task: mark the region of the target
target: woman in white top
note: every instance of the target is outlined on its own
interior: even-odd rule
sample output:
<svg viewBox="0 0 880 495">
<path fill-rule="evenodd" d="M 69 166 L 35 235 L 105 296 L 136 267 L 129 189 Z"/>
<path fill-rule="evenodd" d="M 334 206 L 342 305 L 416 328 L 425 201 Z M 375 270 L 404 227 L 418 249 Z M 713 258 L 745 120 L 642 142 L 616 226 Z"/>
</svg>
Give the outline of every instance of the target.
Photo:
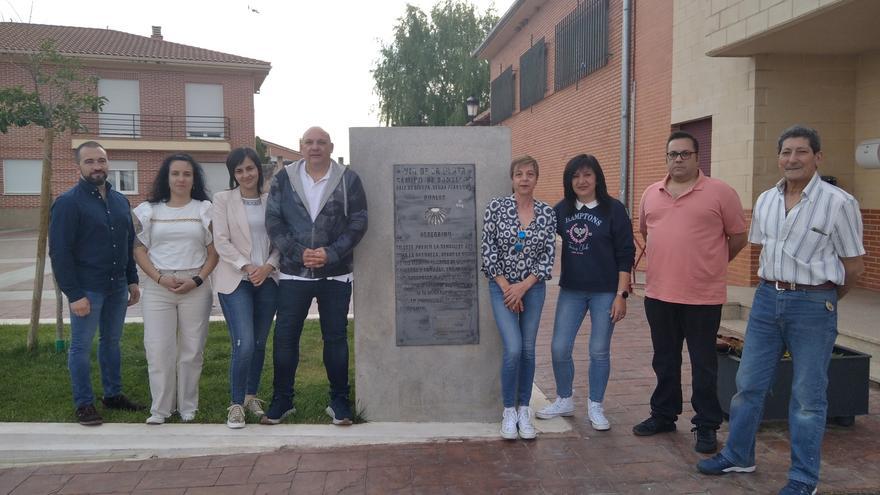
<svg viewBox="0 0 880 495">
<path fill-rule="evenodd" d="M 143 287 L 142 305 L 144 324 L 144 345 L 147 359 L 152 402 L 147 424 L 161 424 L 177 409 L 183 422 L 193 421 L 198 407 L 199 382 L 213 296 L 209 276 L 217 263 L 218 257 L 213 245 L 210 223 L 211 203 L 208 199 L 202 167 L 188 154 L 175 154 L 166 158 L 160 167 L 148 200 L 133 210 L 137 238 L 134 250 L 135 260 L 147 277 L 142 279 Z"/>
<path fill-rule="evenodd" d="M 275 313 L 278 288 L 277 273 L 279 254 L 270 244 L 265 225 L 265 212 L 268 193 L 263 193 L 263 173 L 261 163 L 256 151 L 250 148 L 236 148 L 228 155 L 226 163 L 230 179 L 230 190 L 218 192 L 213 197 L 212 219 L 214 242 L 220 260 L 214 275 L 214 282 L 226 321 L 232 344 L 232 353 L 229 374 L 232 405 L 228 407 L 227 427 L 240 428 L 245 427 L 245 409 L 259 418 L 264 414 L 257 394 L 264 363 L 266 342 Z"/>
</svg>

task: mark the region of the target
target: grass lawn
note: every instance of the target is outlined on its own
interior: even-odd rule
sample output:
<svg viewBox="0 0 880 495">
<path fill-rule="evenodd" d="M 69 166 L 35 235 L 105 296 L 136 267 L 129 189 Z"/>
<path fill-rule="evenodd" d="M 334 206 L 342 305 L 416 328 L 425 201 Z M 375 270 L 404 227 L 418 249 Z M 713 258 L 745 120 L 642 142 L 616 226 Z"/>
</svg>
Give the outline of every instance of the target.
<svg viewBox="0 0 880 495">
<path fill-rule="evenodd" d="M 26 349 L 27 325 L 2 325 L 0 329 L 0 395 L 0 422 L 75 422 L 66 351 L 57 354 L 54 347 L 54 325 L 41 326 L 38 350 L 30 354 Z M 330 424 L 330 418 L 323 412 L 328 403 L 328 384 L 322 360 L 322 345 L 320 329 L 316 321 L 307 321 L 302 335 L 300 360 L 296 377 L 295 396 L 296 413 L 285 421 L 291 423 Z M 231 346 L 225 322 L 211 322 L 209 328 L 200 387 L 199 408 L 195 423 L 225 423 L 230 400 L 228 370 L 231 357 Z M 150 400 L 147 366 L 143 344 L 143 328 L 141 324 L 126 324 L 122 341 L 122 372 L 124 393 L 135 401 L 149 406 Z M 272 396 L 272 336 L 271 332 L 258 397 L 264 400 L 267 410 Z M 106 410 L 99 401 L 96 406 L 106 422 L 143 423 L 150 413 Z M 103 396 L 97 360 L 97 336 L 92 355 L 92 377 L 96 398 Z M 353 325 L 350 321 L 348 335 L 351 361 L 353 357 Z M 351 365 L 349 370 L 354 398 L 354 371 Z M 178 422 L 180 418 L 175 414 L 167 421 Z M 69 325 L 64 329 L 69 343 Z M 254 420 L 248 415 L 248 423 Z"/>
</svg>

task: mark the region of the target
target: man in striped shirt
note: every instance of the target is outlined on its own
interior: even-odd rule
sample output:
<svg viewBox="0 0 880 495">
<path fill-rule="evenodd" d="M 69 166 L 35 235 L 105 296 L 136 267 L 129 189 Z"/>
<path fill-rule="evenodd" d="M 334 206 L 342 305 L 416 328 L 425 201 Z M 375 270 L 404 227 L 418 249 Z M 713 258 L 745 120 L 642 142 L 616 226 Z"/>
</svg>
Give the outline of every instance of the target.
<svg viewBox="0 0 880 495">
<path fill-rule="evenodd" d="M 778 141 L 778 164 L 783 177 L 774 187 L 761 194 L 754 208 L 749 241 L 762 246 L 758 272 L 761 281 L 756 291 L 747 329 L 747 336 L 737 376 L 738 392 L 731 401 L 729 438 L 723 450 L 712 458 L 698 462 L 697 469 L 706 474 L 755 471 L 755 437 L 761 419 L 765 394 L 773 382 L 778 362 L 787 348 L 792 357 L 794 373 L 789 414 L 789 427 L 791 442 L 791 464 L 788 483 L 779 494 L 814 494 L 818 483 L 821 445 L 826 419 L 827 370 L 837 333 L 837 304 L 864 271 L 863 227 L 858 204 L 852 195 L 821 180 L 817 170 L 823 158 L 816 130 L 794 125 L 783 132 Z"/>
</svg>

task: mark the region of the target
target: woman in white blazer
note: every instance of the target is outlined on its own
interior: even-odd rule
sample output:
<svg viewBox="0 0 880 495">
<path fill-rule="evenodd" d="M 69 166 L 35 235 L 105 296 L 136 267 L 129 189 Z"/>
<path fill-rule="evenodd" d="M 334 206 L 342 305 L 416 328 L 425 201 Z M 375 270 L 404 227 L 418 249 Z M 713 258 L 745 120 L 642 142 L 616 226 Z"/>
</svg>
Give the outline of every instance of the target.
<svg viewBox="0 0 880 495">
<path fill-rule="evenodd" d="M 264 362 L 266 342 L 276 312 L 278 252 L 271 247 L 265 226 L 265 209 L 267 194 L 262 192 L 264 179 L 260 159 L 252 148 L 236 148 L 228 155 L 226 163 L 230 178 L 230 190 L 218 192 L 214 196 L 212 215 L 214 245 L 220 259 L 214 274 L 214 283 L 227 324 L 232 346 L 232 355 L 229 374 L 230 378 L 231 405 L 228 409 L 227 426 L 231 428 L 245 427 L 245 410 L 259 418 L 264 414 L 260 400 L 256 398 Z"/>
</svg>

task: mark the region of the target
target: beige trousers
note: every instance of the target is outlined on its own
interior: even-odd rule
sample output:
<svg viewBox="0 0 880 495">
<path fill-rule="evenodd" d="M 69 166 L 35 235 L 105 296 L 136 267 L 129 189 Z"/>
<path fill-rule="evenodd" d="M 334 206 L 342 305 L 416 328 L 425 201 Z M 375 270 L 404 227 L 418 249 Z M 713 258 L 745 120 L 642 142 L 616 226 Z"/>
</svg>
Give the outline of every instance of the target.
<svg viewBox="0 0 880 495">
<path fill-rule="evenodd" d="M 148 365 L 149 381 L 152 399 L 150 414 L 167 418 L 177 409 L 181 415 L 194 414 L 198 408 L 199 383 L 203 362 L 203 353 L 207 335 L 209 318 L 213 299 L 210 281 L 206 279 L 202 285 L 185 294 L 176 294 L 159 285 L 149 277 L 143 280 L 142 306 L 144 325 L 144 344 Z M 176 276 L 181 279 L 195 276 L 199 270 L 163 272 L 163 276 Z"/>
</svg>

